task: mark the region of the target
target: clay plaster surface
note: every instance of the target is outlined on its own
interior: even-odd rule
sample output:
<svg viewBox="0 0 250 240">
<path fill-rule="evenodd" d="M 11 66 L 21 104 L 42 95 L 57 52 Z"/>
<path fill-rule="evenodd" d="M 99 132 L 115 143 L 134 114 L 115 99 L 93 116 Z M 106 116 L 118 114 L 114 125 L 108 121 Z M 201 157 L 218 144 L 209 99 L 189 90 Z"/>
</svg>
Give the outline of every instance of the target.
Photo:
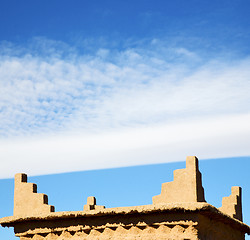
<svg viewBox="0 0 250 240">
<path fill-rule="evenodd" d="M 201 174 L 198 168 L 198 159 L 193 156 L 187 158 L 185 169 L 179 169 L 174 172 L 174 181 L 167 183 L 163 183 L 161 194 L 153 197 L 153 204 L 141 206 L 112 208 L 105 209 L 104 206 L 96 205 L 96 199 L 92 196 L 87 198 L 87 203 L 84 207 L 83 211 L 71 212 L 53 212 L 54 208 L 48 204 L 48 199 L 46 195 L 37 193 L 36 185 L 32 183 L 27 183 L 27 176 L 24 174 L 16 174 L 15 179 L 14 215 L 0 219 L 1 226 L 14 226 L 15 234 L 22 240 L 39 239 L 43 240 L 74 239 L 145 239 L 194 240 L 198 239 L 207 240 L 219 240 L 223 239 L 232 240 L 243 240 L 246 233 L 250 234 L 250 227 L 242 222 L 241 187 L 232 187 L 232 194 L 228 197 L 223 198 L 222 207 L 218 209 L 205 202 L 204 191 L 202 185 Z"/>
<path fill-rule="evenodd" d="M 223 212 L 231 216 L 232 217 L 242 221 L 242 205 L 241 201 L 242 189 L 239 187 L 235 186 L 231 188 L 231 195 L 222 199 L 222 207 L 218 209 L 220 209 Z"/>
<path fill-rule="evenodd" d="M 205 202 L 204 191 L 202 185 L 201 174 L 198 168 L 198 159 L 194 156 L 189 156 L 186 160 L 186 169 L 179 169 L 174 171 L 174 181 L 165 183 L 162 184 L 162 189 L 161 194 L 153 197 L 153 204 L 162 203 L 185 202 Z"/>
<path fill-rule="evenodd" d="M 23 216 L 35 214 L 40 214 L 54 212 L 54 206 L 48 205 L 48 196 L 44 194 L 40 193 L 37 193 L 37 185 L 33 183 L 27 183 L 27 175 L 22 173 L 20 173 L 15 175 L 15 180 L 14 201 L 14 216 Z"/>
</svg>

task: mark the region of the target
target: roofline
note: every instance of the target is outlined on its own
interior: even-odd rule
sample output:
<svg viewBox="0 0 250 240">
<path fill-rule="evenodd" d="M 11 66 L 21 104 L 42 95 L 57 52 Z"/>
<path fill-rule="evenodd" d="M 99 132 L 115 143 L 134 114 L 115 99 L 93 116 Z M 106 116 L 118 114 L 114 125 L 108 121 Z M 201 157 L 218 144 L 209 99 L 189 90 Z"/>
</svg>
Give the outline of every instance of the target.
<svg viewBox="0 0 250 240">
<path fill-rule="evenodd" d="M 224 223 L 233 225 L 237 229 L 250 235 L 250 226 L 234 218 L 233 218 L 217 209 L 217 208 L 207 203 L 201 202 L 195 203 L 184 203 L 164 204 L 144 205 L 140 206 L 126 207 L 108 208 L 99 210 L 79 211 L 53 212 L 47 214 L 43 214 L 26 216 L 15 216 L 5 217 L 0 219 L 0 224 L 4 227 L 14 227 L 16 224 L 31 221 L 47 221 L 59 219 L 86 218 L 90 217 L 111 216 L 119 214 L 120 215 L 146 214 L 161 212 L 188 212 L 199 213 L 206 216 L 214 218 Z"/>
</svg>

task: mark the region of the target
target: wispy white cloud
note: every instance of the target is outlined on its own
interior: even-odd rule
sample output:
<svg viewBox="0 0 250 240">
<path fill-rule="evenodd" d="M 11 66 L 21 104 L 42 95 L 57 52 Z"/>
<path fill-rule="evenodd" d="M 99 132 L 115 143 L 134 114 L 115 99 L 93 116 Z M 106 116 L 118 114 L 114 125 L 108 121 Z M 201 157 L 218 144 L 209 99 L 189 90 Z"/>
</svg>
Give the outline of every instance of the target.
<svg viewBox="0 0 250 240">
<path fill-rule="evenodd" d="M 0 156 L 3 160 L 1 163 L 1 178 L 14 176 L 15 172 L 25 172 L 31 175 L 98 169 L 146 164 L 162 163 L 185 160 L 185 156 L 192 155 L 197 155 L 200 159 L 215 158 L 249 155 L 250 127 L 249 128 L 250 114 L 244 114 L 242 115 L 233 115 L 222 117 L 209 118 L 202 121 L 198 120 L 152 126 L 115 131 L 110 131 L 97 134 L 59 134 L 56 136 L 50 136 L 26 138 L 11 140 L 0 141 Z"/>
<path fill-rule="evenodd" d="M 197 53 L 184 48 L 169 48 L 161 44 L 157 44 L 158 40 L 152 41 L 152 45 L 144 48 L 128 48 L 120 51 L 103 48 L 96 50 L 95 54 L 80 54 L 77 50 L 62 43 L 58 43 L 44 39 L 38 39 L 48 54 L 41 54 L 32 48 L 23 50 L 8 43 L 3 43 L 0 48 L 5 49 L 0 57 L 0 109 L 1 159 L 6 159 L 4 177 L 9 176 L 15 171 L 24 169 L 32 174 L 78 170 L 159 162 L 163 161 L 163 155 L 156 152 L 162 152 L 172 160 L 181 160 L 179 153 L 186 155 L 188 146 L 192 149 L 193 144 L 197 146 L 197 151 L 203 157 L 218 156 L 228 156 L 228 145 L 233 155 L 245 155 L 250 154 L 246 148 L 238 146 L 234 139 L 241 138 L 249 141 L 246 133 L 250 131 L 245 119 L 249 120 L 250 88 L 250 58 L 232 60 L 223 58 L 205 59 Z M 41 167 L 45 159 L 49 159 L 51 169 Z M 130 156 L 128 161 L 117 155 L 126 156 L 133 153 L 134 157 Z M 221 154 L 218 153 L 216 144 L 221 144 Z M 14 163 L 16 167 L 10 170 L 9 165 Z M 213 138 L 224 140 L 219 143 Z M 121 160 L 115 162 L 114 156 Z M 21 157 L 21 164 L 16 164 Z M 90 163 L 86 158 L 92 159 Z"/>
</svg>

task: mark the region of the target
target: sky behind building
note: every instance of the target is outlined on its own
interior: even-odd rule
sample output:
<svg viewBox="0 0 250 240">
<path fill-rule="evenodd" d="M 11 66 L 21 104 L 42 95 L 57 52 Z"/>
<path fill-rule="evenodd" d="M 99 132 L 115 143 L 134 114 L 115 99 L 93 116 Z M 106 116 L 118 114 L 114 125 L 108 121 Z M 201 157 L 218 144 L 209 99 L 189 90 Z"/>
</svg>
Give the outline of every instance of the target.
<svg viewBox="0 0 250 240">
<path fill-rule="evenodd" d="M 1 179 L 12 178 L 16 172 L 26 172 L 30 176 L 78 171 L 183 161 L 187 155 L 196 155 L 201 159 L 212 159 L 250 156 L 250 95 L 250 2 L 245 0 L 217 1 L 178 0 L 174 1 L 153 0 L 119 1 L 87 1 L 73 0 L 33 1 L 3 0 L 0 4 L 0 137 Z M 242 171 L 249 171 L 250 167 L 246 163 Z"/>
</svg>

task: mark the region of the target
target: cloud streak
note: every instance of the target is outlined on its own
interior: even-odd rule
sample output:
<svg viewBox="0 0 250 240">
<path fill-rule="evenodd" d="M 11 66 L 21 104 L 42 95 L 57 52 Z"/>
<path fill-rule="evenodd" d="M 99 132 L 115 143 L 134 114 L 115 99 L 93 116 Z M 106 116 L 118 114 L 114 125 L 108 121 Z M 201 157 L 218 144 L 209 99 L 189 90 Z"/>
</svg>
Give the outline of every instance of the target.
<svg viewBox="0 0 250 240">
<path fill-rule="evenodd" d="M 220 143 L 223 150 L 219 157 L 228 156 L 225 145 L 235 146 L 231 151 L 233 155 L 246 155 L 250 154 L 244 147 L 236 148 L 233 133 L 237 136 L 248 139 L 244 134 L 250 130 L 245 119 L 249 120 L 250 88 L 250 58 L 232 60 L 223 58 L 211 59 L 202 57 L 197 53 L 181 47 L 177 48 L 169 48 L 152 39 L 151 45 L 144 48 L 128 48 L 120 51 L 108 49 L 97 49 L 94 54 L 81 54 L 71 47 L 68 52 L 64 54 L 67 45 L 61 44 L 55 49 L 53 43 L 44 40 L 43 44 L 50 54 L 34 54 L 34 50 L 16 51 L 17 48 L 5 44 L 5 51 L 0 57 L 0 114 L 1 158 L 6 160 L 6 173 L 2 177 L 10 176 L 14 172 L 7 169 L 10 162 L 15 163 L 18 156 L 22 156 L 22 163 L 26 172 L 31 163 L 31 174 L 47 173 L 89 169 L 159 162 L 163 161 L 161 156 L 157 156 L 160 160 L 150 159 L 143 153 L 148 149 L 153 150 L 151 156 L 158 151 L 166 153 L 165 148 L 172 148 L 171 154 L 167 154 L 173 161 L 172 154 L 179 156 L 174 160 L 181 160 L 177 150 L 190 145 L 185 142 L 193 140 L 190 136 L 195 135 L 200 137 L 193 137 L 198 145 L 204 141 L 204 145 L 197 148 L 200 155 L 207 158 L 218 155 L 214 141 L 210 142 L 211 155 L 198 150 L 204 148 L 210 138 L 222 138 L 225 143 Z M 122 153 L 127 154 L 135 154 L 131 161 L 119 160 L 119 163 L 110 159 Z M 41 170 L 42 159 L 53 159 L 51 170 Z M 68 159 L 73 159 L 74 166 L 67 166 Z M 91 164 L 86 164 L 85 156 L 93 160 Z M 144 160 L 136 160 L 136 156 L 144 156 Z M 162 137 L 160 132 L 164 132 L 168 138 Z M 231 135 L 232 141 L 228 141 L 227 135 Z M 21 164 L 17 166 L 16 171 L 21 170 Z M 107 142 L 113 143 L 109 146 L 105 146 Z M 54 168 L 60 164 L 62 168 Z M 131 139 L 137 139 L 135 144 Z M 103 157 L 103 161 L 96 160 Z M 204 127 L 208 132 L 202 131 Z M 89 146 L 89 141 L 94 144 Z M 34 155 L 37 160 L 32 160 Z"/>
</svg>

